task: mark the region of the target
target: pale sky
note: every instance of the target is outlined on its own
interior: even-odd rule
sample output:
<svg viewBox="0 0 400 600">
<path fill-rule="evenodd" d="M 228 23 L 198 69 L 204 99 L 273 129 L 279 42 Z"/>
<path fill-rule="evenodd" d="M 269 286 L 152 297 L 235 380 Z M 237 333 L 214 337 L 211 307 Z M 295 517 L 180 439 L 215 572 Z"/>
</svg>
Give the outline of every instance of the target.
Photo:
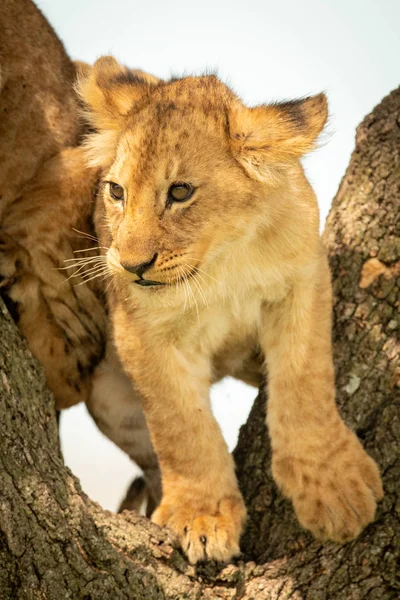
<svg viewBox="0 0 400 600">
<path fill-rule="evenodd" d="M 324 220 L 349 160 L 354 144 L 355 128 L 382 98 L 399 85 L 400 23 L 400 0 L 250 0 L 157 1 L 115 0 L 111 1 L 75 0 L 39 0 L 38 4 L 62 40 L 72 58 L 91 62 L 105 54 L 112 54 L 127 66 L 140 68 L 167 79 L 171 74 L 196 73 L 213 70 L 249 105 L 309 95 L 323 91 L 327 92 L 330 109 L 330 122 L 322 146 L 305 160 L 306 171 L 319 199 L 322 220 Z M 66 462 L 80 478 L 84 491 L 107 508 L 114 509 L 133 473 L 130 461 L 102 437 L 85 413 L 85 407 L 81 406 L 65 412 L 62 421 L 62 441 Z M 239 425 L 245 420 L 255 392 L 242 384 L 229 380 L 215 387 L 212 394 L 214 409 L 230 448 L 234 447 Z"/>
</svg>

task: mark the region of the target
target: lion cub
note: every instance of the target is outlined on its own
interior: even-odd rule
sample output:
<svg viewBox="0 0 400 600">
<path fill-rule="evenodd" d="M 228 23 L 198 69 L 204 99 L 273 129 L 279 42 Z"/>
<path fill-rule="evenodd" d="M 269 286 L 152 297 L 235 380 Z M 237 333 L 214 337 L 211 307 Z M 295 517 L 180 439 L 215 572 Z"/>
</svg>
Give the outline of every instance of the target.
<svg viewBox="0 0 400 600">
<path fill-rule="evenodd" d="M 141 401 L 161 470 L 163 495 L 152 520 L 175 531 L 191 563 L 207 558 L 226 560 L 237 554 L 246 513 L 235 475 L 234 464 L 210 408 L 209 390 L 212 383 L 228 374 L 256 384 L 268 372 L 268 426 L 273 450 L 272 469 L 277 484 L 292 501 L 300 523 L 319 537 L 342 541 L 355 537 L 374 517 L 376 503 L 383 495 L 377 466 L 343 422 L 336 407 L 331 346 L 331 285 L 326 255 L 320 239 L 316 199 L 298 159 L 311 150 L 327 119 L 327 101 L 323 94 L 301 100 L 247 108 L 216 76 L 188 77 L 164 82 L 136 77 L 110 57 L 99 59 L 89 77 L 81 82 L 80 91 L 95 131 L 86 144 L 90 162 L 102 169 L 102 192 L 97 211 L 97 228 L 112 276 L 108 297 L 112 326 L 111 339 Z"/>
</svg>

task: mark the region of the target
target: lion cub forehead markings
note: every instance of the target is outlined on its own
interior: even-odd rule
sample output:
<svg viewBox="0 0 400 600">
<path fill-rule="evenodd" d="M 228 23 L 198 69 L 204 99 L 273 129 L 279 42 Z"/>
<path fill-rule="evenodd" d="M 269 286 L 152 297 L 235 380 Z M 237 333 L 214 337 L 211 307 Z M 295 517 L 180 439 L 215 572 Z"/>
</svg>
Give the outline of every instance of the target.
<svg viewBox="0 0 400 600">
<path fill-rule="evenodd" d="M 186 77 L 165 82 L 138 72 L 131 73 L 128 68 L 118 64 L 111 56 L 98 60 L 80 86 L 80 93 L 87 107 L 88 118 L 96 132 L 88 138 L 86 145 L 90 164 L 104 168 L 116 161 L 118 144 L 127 131 L 131 131 L 134 145 L 131 152 L 118 154 L 118 159 L 127 155 L 135 170 L 135 177 L 143 177 L 147 182 L 156 164 L 163 160 L 164 169 L 168 155 L 173 154 L 180 160 L 182 171 L 196 170 L 200 159 L 212 169 L 219 152 L 241 170 L 250 180 L 267 183 L 275 188 L 282 183 L 296 160 L 314 148 L 327 118 L 327 102 L 324 94 L 288 102 L 264 104 L 253 107 L 246 107 L 231 90 L 214 76 Z"/>
<path fill-rule="evenodd" d="M 208 76 L 192 77 L 192 76 L 180 79 L 173 79 L 168 82 L 160 82 L 158 85 L 154 86 L 142 102 L 135 104 L 132 108 L 131 115 L 138 115 L 143 109 L 151 108 L 155 111 L 155 115 L 161 120 L 169 116 L 176 111 L 180 112 L 182 117 L 189 115 L 197 110 L 207 115 L 213 116 L 224 113 L 227 99 L 236 97 L 228 88 L 213 75 Z"/>
</svg>

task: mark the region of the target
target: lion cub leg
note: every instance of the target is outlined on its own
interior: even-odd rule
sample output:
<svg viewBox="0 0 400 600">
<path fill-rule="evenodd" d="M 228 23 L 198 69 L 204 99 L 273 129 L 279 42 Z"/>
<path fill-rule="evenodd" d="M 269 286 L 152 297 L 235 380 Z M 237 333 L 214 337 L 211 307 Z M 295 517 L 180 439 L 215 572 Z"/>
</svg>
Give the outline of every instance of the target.
<svg viewBox="0 0 400 600">
<path fill-rule="evenodd" d="M 344 542 L 357 536 L 365 526 L 373 520 L 377 502 L 383 494 L 378 468 L 373 460 L 367 455 L 355 434 L 348 429 L 340 417 L 335 403 L 334 374 L 331 347 L 331 288 L 327 262 L 324 257 L 313 276 L 295 287 L 283 303 L 264 308 L 263 345 L 267 363 L 269 396 L 267 420 L 272 444 L 272 470 L 274 478 L 284 494 L 292 500 L 298 518 L 301 524 L 319 538 Z"/>
<path fill-rule="evenodd" d="M 151 327 L 139 328 L 140 322 L 132 326 L 132 319 L 127 317 L 121 310 L 114 320 L 116 345 L 125 370 L 130 374 L 136 388 L 140 391 L 146 419 L 161 469 L 163 493 L 161 503 L 153 515 L 153 520 L 160 525 L 166 525 L 175 532 L 191 564 L 207 558 L 224 561 L 239 553 L 239 539 L 245 519 L 245 508 L 238 486 L 234 470 L 234 464 L 218 425 L 213 416 L 209 402 L 210 362 L 200 356 L 188 356 L 162 339 L 151 340 Z"/>
</svg>

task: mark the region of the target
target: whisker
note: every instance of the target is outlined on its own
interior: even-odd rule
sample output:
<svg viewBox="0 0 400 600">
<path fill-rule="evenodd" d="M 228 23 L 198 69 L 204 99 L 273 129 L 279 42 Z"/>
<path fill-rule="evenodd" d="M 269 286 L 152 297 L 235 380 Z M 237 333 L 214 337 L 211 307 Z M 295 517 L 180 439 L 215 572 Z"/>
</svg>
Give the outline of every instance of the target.
<svg viewBox="0 0 400 600">
<path fill-rule="evenodd" d="M 64 262 L 70 262 L 74 264 L 65 265 L 67 266 L 64 267 L 60 267 L 57 269 L 67 269 L 76 266 L 94 263 L 97 262 L 106 262 L 107 260 L 106 256 L 97 256 L 95 257 L 85 257 L 69 259 L 65 259 Z"/>
<path fill-rule="evenodd" d="M 211 290 L 210 284 L 206 281 L 196 267 L 191 267 L 191 266 L 184 263 L 185 266 L 189 268 L 192 273 L 195 272 L 198 277 L 199 278 L 200 278 L 202 282 L 208 289 L 209 290 Z"/>
<path fill-rule="evenodd" d="M 94 279 L 103 275 L 103 279 L 110 274 L 107 268 L 105 271 L 102 271 L 91 277 L 87 279 L 85 279 L 81 282 L 80 283 L 75 285 L 75 287 L 77 287 L 85 284 L 93 280 Z"/>
<path fill-rule="evenodd" d="M 97 247 L 87 248 L 88 249 L 75 250 L 74 253 L 88 252 L 93 250 L 102 249 L 109 250 L 109 248 L 107 247 L 99 246 L 95 246 Z"/>
<path fill-rule="evenodd" d="M 199 278 L 201 283 L 205 286 L 206 286 L 208 292 L 212 291 L 212 289 L 205 279 L 204 279 L 200 273 L 196 273 L 197 277 Z M 208 307 L 208 303 L 207 301 L 207 305 Z M 203 293 L 206 294 L 206 292 Z"/>
<path fill-rule="evenodd" d="M 199 272 L 203 273 L 203 274 L 211 279 L 220 285 L 222 285 L 222 282 L 219 281 L 212 276 L 208 273 L 199 267 L 195 265 L 194 269 Z M 192 257 L 188 257 L 184 256 L 185 260 L 190 260 L 198 262 L 198 259 Z"/>
<path fill-rule="evenodd" d="M 199 310 L 197 301 L 194 293 L 190 285 L 190 283 L 186 274 L 185 273 L 188 289 L 193 299 L 196 310 L 198 320 L 198 324 L 200 321 L 199 314 Z"/>
<path fill-rule="evenodd" d="M 77 264 L 82 263 L 86 263 L 96 261 L 103 261 L 107 260 L 105 256 L 103 255 L 96 255 L 98 256 L 90 257 L 77 257 L 69 259 L 65 259 L 64 262 L 74 262 Z"/>
<path fill-rule="evenodd" d="M 64 280 L 64 282 L 66 282 L 73 278 L 78 277 L 80 276 L 81 272 L 84 267 L 84 265 L 83 264 L 80 268 L 73 272 L 69 277 Z M 71 267 L 67 267 L 69 268 L 73 267 L 72 265 Z"/>
<path fill-rule="evenodd" d="M 184 269 L 181 267 L 182 274 L 183 278 L 184 289 L 185 293 L 185 304 L 184 308 L 186 312 L 186 307 L 188 304 L 189 311 L 191 307 L 191 298 L 189 294 L 187 279 Z"/>
<path fill-rule="evenodd" d="M 101 263 L 95 262 L 96 263 L 84 264 L 77 264 L 69 265 L 69 266 L 57 269 L 58 270 L 64 270 L 73 269 L 78 267 L 78 270 L 75 272 L 79 272 L 86 269 L 84 268 L 87 267 L 94 268 L 94 267 L 103 265 L 105 263 Z"/>
<path fill-rule="evenodd" d="M 86 263 L 80 265 L 78 269 L 71 274 L 65 281 L 68 281 L 69 279 L 89 274 L 93 272 L 98 269 L 104 268 L 108 266 L 107 263 L 103 262 L 100 263 L 96 262 L 96 263 L 89 265 L 87 265 L 91 267 L 86 269 Z M 60 268 L 60 270 L 77 267 L 79 265 L 69 265 L 68 267 Z"/>
<path fill-rule="evenodd" d="M 92 268 L 82 272 L 81 276 L 84 277 L 86 277 L 102 270 L 107 270 L 108 267 L 105 265 L 97 265 L 93 267 Z"/>
<path fill-rule="evenodd" d="M 90 239 L 96 242 L 100 243 L 100 240 L 96 237 L 86 232 L 81 231 L 73 227 L 72 230 L 82 235 L 86 238 Z"/>
<path fill-rule="evenodd" d="M 191 280 L 195 286 L 201 298 L 206 306 L 208 306 L 207 300 L 201 287 L 199 281 L 197 281 L 195 277 L 192 277 Z M 187 271 L 190 274 L 192 274 L 192 269 L 191 271 L 190 266 Z"/>
<path fill-rule="evenodd" d="M 176 296 L 178 295 L 178 291 L 182 288 L 185 294 L 185 301 L 183 309 L 183 314 L 186 311 L 187 297 L 184 279 L 183 279 L 182 275 L 182 271 L 181 267 L 178 266 L 178 274 L 179 278 L 177 287 Z"/>
<path fill-rule="evenodd" d="M 66 283 L 67 282 L 71 279 L 76 278 L 80 278 L 84 279 L 86 275 L 87 276 L 91 274 L 92 274 L 92 271 L 86 272 L 79 272 L 79 270 L 75 272 L 72 275 L 65 279 L 64 279 L 62 283 Z M 93 270 L 93 274 L 94 272 L 94 268 Z"/>
<path fill-rule="evenodd" d="M 79 267 L 79 268 L 67 278 L 67 280 L 77 275 L 82 272 L 89 271 L 97 267 L 102 266 L 105 264 L 103 263 L 96 263 L 98 262 L 89 265 L 83 264 L 81 264 L 70 265 L 67 267 L 59 268 L 56 270 L 67 270 L 73 268 Z M 91 267 L 91 269 L 85 269 L 86 265 Z"/>
</svg>

